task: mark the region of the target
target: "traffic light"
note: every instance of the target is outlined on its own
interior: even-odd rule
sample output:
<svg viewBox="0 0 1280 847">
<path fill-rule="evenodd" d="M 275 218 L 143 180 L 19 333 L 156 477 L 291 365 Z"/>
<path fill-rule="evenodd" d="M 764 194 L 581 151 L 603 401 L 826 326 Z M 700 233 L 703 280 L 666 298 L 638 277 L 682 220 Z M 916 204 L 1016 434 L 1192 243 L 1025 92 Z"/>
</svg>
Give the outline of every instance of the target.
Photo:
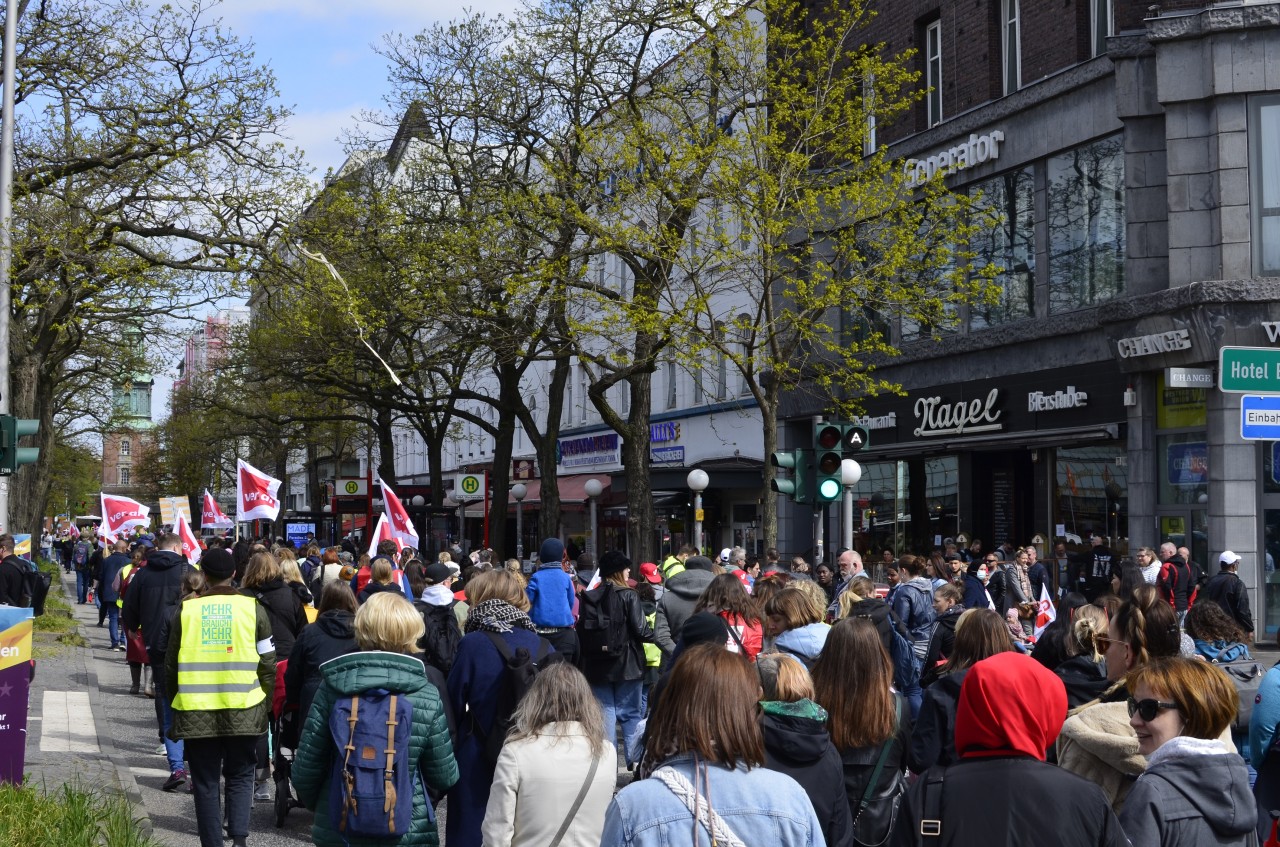
<svg viewBox="0 0 1280 847">
<path fill-rule="evenodd" d="M 21 419 L 8 415 L 2 415 L 0 419 L 0 475 L 12 475 L 20 466 L 37 462 L 39 457 L 39 448 L 27 447 L 19 447 L 16 442 L 21 436 L 35 435 L 39 428 L 39 421 L 35 419 Z"/>
<path fill-rule="evenodd" d="M 773 491 L 782 493 L 798 504 L 806 504 L 811 502 L 811 494 L 809 486 L 809 465 L 811 458 L 809 451 L 799 449 L 795 450 L 772 452 L 771 457 L 771 464 L 776 468 L 788 469 L 792 471 L 791 479 L 781 479 L 776 476 L 771 480 L 770 486 Z"/>
<path fill-rule="evenodd" d="M 845 453 L 855 453 L 865 448 L 869 442 L 868 432 L 864 427 L 845 421 L 825 421 L 815 424 L 814 433 L 815 465 L 815 498 L 817 503 L 827 503 L 839 500 L 843 491 L 842 462 Z"/>
</svg>

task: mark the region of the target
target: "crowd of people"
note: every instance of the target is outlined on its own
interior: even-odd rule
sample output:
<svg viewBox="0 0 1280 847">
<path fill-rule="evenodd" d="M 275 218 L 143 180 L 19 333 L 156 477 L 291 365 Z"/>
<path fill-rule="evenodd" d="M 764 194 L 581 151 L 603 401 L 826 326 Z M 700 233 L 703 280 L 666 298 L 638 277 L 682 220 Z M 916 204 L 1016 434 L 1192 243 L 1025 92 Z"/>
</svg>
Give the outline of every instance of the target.
<svg viewBox="0 0 1280 847">
<path fill-rule="evenodd" d="M 1056 578 L 1032 547 L 941 549 L 928 556 L 883 554 L 870 574 L 859 551 L 843 550 L 832 566 L 729 548 L 713 559 L 690 547 L 636 568 L 618 551 L 571 558 L 560 539 L 545 539 L 533 566 L 447 552 L 429 558 L 385 541 L 372 557 L 312 544 L 299 551 L 284 543 L 214 541 L 197 566 L 187 565 L 177 536 L 165 533 L 90 553 L 86 579 L 133 671 L 133 693 L 155 695 L 157 727 L 171 771 L 163 789 L 191 788 L 202 847 L 246 844 L 253 800 L 298 803 L 313 811 L 316 844 L 386 844 L 387 828 L 404 844 L 438 844 L 436 808 L 447 797 L 444 837 L 450 847 L 760 843 L 789 845 L 972 844 L 1098 845 L 1245 844 L 1270 835 L 1268 810 L 1280 794 L 1280 766 L 1265 762 L 1280 718 L 1280 669 L 1261 680 L 1252 724 L 1241 724 L 1239 681 L 1223 669 L 1249 659 L 1248 596 L 1231 582 L 1239 557 L 1226 551 L 1218 575 L 1199 583 L 1151 549 L 1123 561 L 1095 539 L 1091 555 L 1067 561 L 1056 622 L 1038 632 L 1036 598 L 1051 593 Z M 393 759 L 412 764 L 403 786 Z M 618 792 L 620 766 L 632 779 Z"/>
</svg>

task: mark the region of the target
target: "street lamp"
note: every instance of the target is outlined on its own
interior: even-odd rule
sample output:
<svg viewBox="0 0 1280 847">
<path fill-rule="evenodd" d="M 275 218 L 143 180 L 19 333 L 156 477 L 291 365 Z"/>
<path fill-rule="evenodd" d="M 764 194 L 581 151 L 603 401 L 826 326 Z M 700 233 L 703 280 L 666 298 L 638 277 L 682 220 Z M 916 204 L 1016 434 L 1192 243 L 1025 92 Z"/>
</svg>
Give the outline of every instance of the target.
<svg viewBox="0 0 1280 847">
<path fill-rule="evenodd" d="M 425 505 L 425 498 L 421 495 L 415 495 L 411 498 L 410 502 L 413 506 L 417 507 L 421 507 Z"/>
<path fill-rule="evenodd" d="M 442 502 L 443 507 L 450 509 L 458 508 L 458 532 L 455 541 L 461 548 L 464 534 L 465 505 L 456 499 L 451 494 L 445 496 Z"/>
<path fill-rule="evenodd" d="M 517 503 L 517 534 L 516 557 L 523 564 L 524 559 L 523 536 L 523 502 L 527 495 L 527 487 L 522 483 L 517 483 L 511 487 L 511 493 Z"/>
<path fill-rule="evenodd" d="M 597 543 L 597 498 L 603 493 L 603 484 L 595 478 L 590 478 L 584 484 L 584 491 L 589 500 L 590 516 L 590 534 L 588 542 L 588 551 L 592 557 L 593 561 L 598 562 Z"/>
<path fill-rule="evenodd" d="M 703 514 L 702 493 L 709 485 L 709 475 L 701 469 L 693 469 L 687 476 L 687 485 L 694 493 L 694 530 L 693 537 L 694 545 L 698 552 L 698 555 L 702 555 L 702 545 L 703 541 L 702 534 Z"/>
<path fill-rule="evenodd" d="M 860 466 L 854 459 L 843 459 L 841 465 L 841 481 L 844 488 L 843 513 L 844 546 L 849 549 L 854 549 L 854 500 L 853 489 L 860 480 L 862 471 Z"/>
</svg>

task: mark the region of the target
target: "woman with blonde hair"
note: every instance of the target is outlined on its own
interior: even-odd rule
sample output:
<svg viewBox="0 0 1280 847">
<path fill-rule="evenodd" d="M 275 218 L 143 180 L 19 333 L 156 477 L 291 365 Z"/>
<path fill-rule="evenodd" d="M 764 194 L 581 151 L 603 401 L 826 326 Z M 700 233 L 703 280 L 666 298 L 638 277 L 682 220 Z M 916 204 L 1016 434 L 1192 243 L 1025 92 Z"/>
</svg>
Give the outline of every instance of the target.
<svg viewBox="0 0 1280 847">
<path fill-rule="evenodd" d="M 265 608 L 272 626 L 273 637 L 277 655 L 287 656 L 291 653 L 295 640 L 307 623 L 303 605 L 297 594 L 285 581 L 282 569 L 276 557 L 268 552 L 262 551 L 251 555 L 241 586 L 241 594 L 256 598 Z"/>
<path fill-rule="evenodd" d="M 426 790 L 443 792 L 455 783 L 459 774 L 452 751 L 447 720 L 439 694 L 423 673 L 421 661 L 411 656 L 424 629 L 422 618 L 404 598 L 385 592 L 371 597 L 354 615 L 355 638 L 361 652 L 344 655 L 326 662 L 321 670 L 322 680 L 304 725 L 292 772 L 292 784 L 304 806 L 315 811 L 312 832 L 313 842 L 321 847 L 357 847 L 364 844 L 385 843 L 385 839 L 356 838 L 334 830 L 330 810 L 333 761 L 340 754 L 329 728 L 329 717 L 346 699 L 385 693 L 407 698 L 411 704 L 412 723 L 409 732 L 409 759 L 421 779 L 414 779 L 410 828 L 395 843 L 430 846 L 440 841 Z"/>
<path fill-rule="evenodd" d="M 1067 659 L 1053 670 L 1065 684 L 1069 708 L 1073 709 L 1097 698 L 1110 686 L 1103 657 L 1108 622 L 1106 613 L 1096 606 L 1088 605 L 1075 611 L 1066 644 Z"/>
<path fill-rule="evenodd" d="M 779 633 L 775 641 L 775 650 L 795 656 L 807 667 L 811 667 L 821 653 L 831 627 L 824 622 L 825 609 L 806 592 L 793 587 L 789 587 L 771 597 L 765 610 L 771 628 Z"/>
<path fill-rule="evenodd" d="M 383 557 L 378 557 L 372 561 L 370 568 L 370 580 L 357 595 L 357 599 L 362 605 L 371 596 L 378 593 L 394 593 L 404 598 L 403 588 L 395 581 L 395 570 L 390 560 Z"/>
<path fill-rule="evenodd" d="M 892 651 L 892 631 L 895 627 L 904 639 L 909 638 L 907 629 L 886 601 L 878 597 L 873 581 L 863 573 L 851 578 L 846 590 L 838 597 L 838 620 L 854 617 L 868 618 L 875 626 L 886 651 Z"/>
<path fill-rule="evenodd" d="M 616 785 L 616 753 L 606 740 L 603 714 L 583 674 L 567 662 L 557 662 L 539 673 L 516 709 L 512 731 L 499 757 L 482 827 L 483 843 L 488 847 L 544 847 L 553 843 L 566 847 L 595 847 L 599 844 L 605 812 Z"/>
<path fill-rule="evenodd" d="M 305 612 L 313 601 L 313 596 L 307 587 L 296 559 L 282 558 L 280 562 L 281 575 L 287 585 L 298 597 L 303 604 Z M 314 617 L 308 612 L 308 622 L 313 621 Z"/>
</svg>

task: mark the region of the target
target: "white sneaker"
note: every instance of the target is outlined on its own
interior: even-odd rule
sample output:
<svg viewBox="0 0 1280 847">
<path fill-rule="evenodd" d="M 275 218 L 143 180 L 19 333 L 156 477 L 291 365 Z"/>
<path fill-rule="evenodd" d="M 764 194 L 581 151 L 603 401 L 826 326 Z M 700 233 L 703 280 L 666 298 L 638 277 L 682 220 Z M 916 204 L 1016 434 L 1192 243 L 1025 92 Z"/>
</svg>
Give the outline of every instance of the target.
<svg viewBox="0 0 1280 847">
<path fill-rule="evenodd" d="M 256 783 L 254 793 L 254 801 L 268 801 L 272 800 L 270 784 L 269 780 L 263 780 Z"/>
<path fill-rule="evenodd" d="M 155 751 L 155 755 L 167 755 L 167 749 L 165 744 L 161 743 Z"/>
</svg>

